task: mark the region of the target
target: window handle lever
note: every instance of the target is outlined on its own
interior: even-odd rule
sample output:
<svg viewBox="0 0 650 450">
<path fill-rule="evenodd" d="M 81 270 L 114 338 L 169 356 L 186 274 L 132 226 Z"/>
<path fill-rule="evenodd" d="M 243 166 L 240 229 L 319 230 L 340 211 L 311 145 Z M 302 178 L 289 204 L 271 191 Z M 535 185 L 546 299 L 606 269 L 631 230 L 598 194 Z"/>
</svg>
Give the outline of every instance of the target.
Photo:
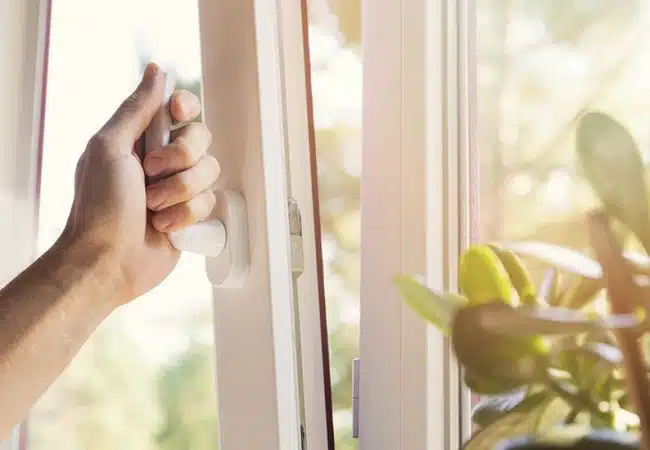
<svg viewBox="0 0 650 450">
<path fill-rule="evenodd" d="M 203 255 L 208 258 L 208 276 L 215 287 L 235 288 L 243 286 L 250 269 L 250 254 L 247 216 L 245 199 L 239 191 L 226 189 L 216 191 L 217 204 L 210 218 L 182 230 L 167 233 L 173 246 L 179 250 Z M 165 87 L 163 101 L 144 134 L 144 149 L 145 155 L 150 151 L 167 145 L 170 141 L 172 122 L 169 106 L 169 102 L 175 87 L 175 82 L 171 74 L 165 72 Z"/>
</svg>

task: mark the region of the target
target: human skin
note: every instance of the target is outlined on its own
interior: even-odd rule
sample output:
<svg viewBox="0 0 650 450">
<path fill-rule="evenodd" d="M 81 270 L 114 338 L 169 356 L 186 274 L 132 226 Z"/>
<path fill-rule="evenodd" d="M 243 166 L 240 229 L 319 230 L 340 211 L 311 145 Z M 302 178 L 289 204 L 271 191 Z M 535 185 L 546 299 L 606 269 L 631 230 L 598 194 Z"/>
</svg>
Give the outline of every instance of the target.
<svg viewBox="0 0 650 450">
<path fill-rule="evenodd" d="M 23 419 L 34 403 L 62 372 L 92 333 L 115 309 L 152 289 L 170 273 L 179 260 L 180 252 L 172 247 L 165 233 L 186 227 L 207 217 L 216 203 L 212 187 L 219 173 L 219 164 L 207 151 L 212 136 L 203 124 L 191 123 L 174 132 L 170 144 L 147 154 L 143 162 L 139 153 L 141 137 L 161 102 L 163 95 L 163 74 L 155 64 L 149 64 L 139 86 L 89 142 L 77 165 L 74 200 L 65 229 L 52 247 L 0 291 L 0 439 L 6 436 L 12 427 Z M 190 92 L 176 91 L 171 100 L 171 115 L 177 123 L 190 121 L 200 115 L 200 100 Z M 145 187 L 145 174 L 156 179 L 155 183 Z"/>
</svg>

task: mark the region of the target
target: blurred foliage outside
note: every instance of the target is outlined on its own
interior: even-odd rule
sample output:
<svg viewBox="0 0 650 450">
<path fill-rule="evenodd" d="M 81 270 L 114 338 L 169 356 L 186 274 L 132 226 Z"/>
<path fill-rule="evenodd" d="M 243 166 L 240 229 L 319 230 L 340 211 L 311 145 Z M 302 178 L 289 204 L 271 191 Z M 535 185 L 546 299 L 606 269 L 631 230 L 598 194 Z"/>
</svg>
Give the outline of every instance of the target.
<svg viewBox="0 0 650 450">
<path fill-rule="evenodd" d="M 483 0 L 478 3 L 478 137 L 480 172 L 481 240 L 540 240 L 585 250 L 587 237 L 581 215 L 595 200 L 580 178 L 573 160 L 574 117 L 584 108 L 601 108 L 619 118 L 628 126 L 644 150 L 648 148 L 650 115 L 650 59 L 640 52 L 650 44 L 650 1 L 574 0 L 565 2 L 542 0 Z M 170 360 L 154 364 L 134 349 L 124 320 L 109 320 L 91 339 L 60 380 L 45 395 L 32 415 L 30 450 L 98 450 L 124 448 L 143 450 L 216 449 L 216 409 L 213 383 L 214 361 L 209 339 L 202 337 L 211 327 L 209 312 L 205 310 L 179 316 L 168 327 L 187 336 L 185 344 Z M 310 30 L 325 270 L 337 450 L 358 448 L 351 436 L 351 360 L 358 355 L 359 225 L 361 138 L 361 0 L 310 0 Z M 198 91 L 196 80 L 187 86 Z"/>
</svg>

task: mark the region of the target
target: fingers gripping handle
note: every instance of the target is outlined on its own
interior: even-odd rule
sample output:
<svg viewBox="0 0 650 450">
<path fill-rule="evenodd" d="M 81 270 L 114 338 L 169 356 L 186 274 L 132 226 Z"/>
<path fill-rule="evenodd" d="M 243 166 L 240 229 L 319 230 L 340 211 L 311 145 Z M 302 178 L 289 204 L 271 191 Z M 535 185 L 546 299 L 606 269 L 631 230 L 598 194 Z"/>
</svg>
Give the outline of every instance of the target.
<svg viewBox="0 0 650 450">
<path fill-rule="evenodd" d="M 168 233 L 169 240 L 176 249 L 208 256 L 208 275 L 213 285 L 220 287 L 240 287 L 246 279 L 249 271 L 250 263 L 248 236 L 248 228 L 245 199 L 242 194 L 234 190 L 222 190 L 217 192 L 217 200 L 216 215 L 222 220 L 208 219 L 179 231 Z M 165 90 L 162 104 L 145 133 L 144 138 L 145 155 L 152 150 L 161 148 L 170 142 L 172 120 L 169 108 L 169 102 L 174 89 L 174 80 L 170 74 L 165 74 Z"/>
</svg>

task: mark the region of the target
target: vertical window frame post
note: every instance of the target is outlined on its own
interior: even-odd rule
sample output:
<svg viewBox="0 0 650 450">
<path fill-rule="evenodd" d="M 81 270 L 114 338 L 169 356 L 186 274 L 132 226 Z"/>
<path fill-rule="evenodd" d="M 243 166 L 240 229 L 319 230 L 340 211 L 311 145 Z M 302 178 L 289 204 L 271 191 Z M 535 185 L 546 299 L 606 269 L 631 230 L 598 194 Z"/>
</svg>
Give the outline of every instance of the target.
<svg viewBox="0 0 650 450">
<path fill-rule="evenodd" d="M 214 289 L 215 346 L 217 363 L 216 377 L 220 448 L 254 448 L 297 450 L 301 448 L 301 425 L 305 428 L 308 448 L 327 449 L 331 444 L 327 413 L 327 392 L 323 352 L 322 311 L 319 305 L 322 280 L 315 260 L 317 251 L 313 197 L 314 180 L 310 173 L 298 174 L 295 168 L 303 169 L 314 164 L 309 133 L 310 120 L 307 102 L 305 34 L 301 9 L 287 1 L 243 0 L 218 2 L 199 0 L 202 48 L 205 119 L 214 136 L 211 150 L 222 166 L 221 187 L 241 189 L 247 201 L 252 263 L 250 276 L 242 289 Z M 287 202 L 292 195 L 301 207 L 305 267 L 294 292 Z M 299 384 L 300 371 L 303 375 L 305 423 L 302 423 Z M 300 333 L 296 333 L 296 292 L 300 303 Z"/>
<path fill-rule="evenodd" d="M 449 342 L 434 328 L 425 324 L 403 303 L 392 283 L 392 278 L 399 273 L 426 275 L 427 283 L 438 289 L 455 289 L 459 253 L 474 239 L 476 218 L 474 141 L 471 135 L 474 119 L 473 57 L 470 31 L 473 27 L 473 6 L 470 0 L 377 0 L 364 3 L 364 98 L 362 202 L 361 366 L 360 371 L 360 448 L 428 449 L 457 448 L 469 435 L 469 394 L 462 384 L 460 369 L 452 354 Z"/>
</svg>

